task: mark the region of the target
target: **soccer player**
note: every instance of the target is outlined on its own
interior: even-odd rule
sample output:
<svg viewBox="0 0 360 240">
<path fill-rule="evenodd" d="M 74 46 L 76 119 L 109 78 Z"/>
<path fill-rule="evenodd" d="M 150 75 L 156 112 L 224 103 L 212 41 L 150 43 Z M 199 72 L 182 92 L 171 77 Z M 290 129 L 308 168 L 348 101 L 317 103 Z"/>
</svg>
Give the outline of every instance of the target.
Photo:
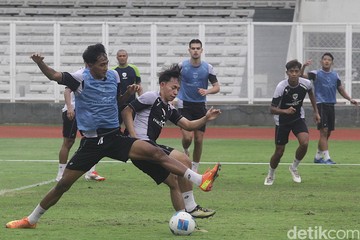
<svg viewBox="0 0 360 240">
<path fill-rule="evenodd" d="M 301 73 L 301 64 L 296 60 L 291 60 L 286 65 L 286 73 L 288 77 L 287 79 L 281 81 L 277 86 L 275 90 L 271 105 L 271 114 L 273 114 L 276 126 L 275 129 L 275 151 L 270 160 L 270 164 L 267 177 L 265 179 L 264 185 L 272 185 L 275 178 L 275 171 L 285 150 L 285 146 L 288 142 L 290 131 L 295 135 L 299 143 L 299 145 L 295 153 L 295 158 L 292 164 L 289 168 L 293 181 L 297 183 L 301 183 L 301 178 L 298 172 L 297 168 L 301 160 L 303 159 L 307 152 L 309 137 L 308 129 L 305 120 L 304 110 L 302 106 L 306 94 L 308 94 L 314 113 L 314 119 L 316 123 L 320 122 L 320 117 L 316 106 L 316 102 L 311 81 L 300 77 Z"/>
<path fill-rule="evenodd" d="M 175 158 L 191 168 L 191 163 L 189 158 L 186 154 L 168 146 L 160 145 L 156 143 L 163 127 L 168 120 L 186 130 L 194 130 L 202 127 L 205 123 L 218 117 L 221 112 L 217 109 L 210 108 L 207 112 L 205 116 L 197 120 L 190 121 L 183 117 L 179 113 L 171 103 L 177 95 L 180 88 L 180 72 L 178 66 L 175 65 L 159 74 L 159 81 L 160 91 L 156 91 L 146 92 L 137 99 L 132 101 L 122 112 L 125 125 L 131 137 L 148 141 L 153 144 L 161 147 L 170 157 Z M 176 211 L 185 210 L 194 217 L 201 218 L 206 218 L 215 214 L 214 210 L 203 208 L 195 202 L 193 192 L 192 183 L 182 177 L 178 177 L 171 173 L 163 167 L 157 164 L 151 162 L 133 160 L 133 164 L 146 173 L 158 184 L 163 183 L 167 184 L 170 189 L 170 194 L 173 205 Z M 134 113 L 136 118 L 133 120 Z"/>
<path fill-rule="evenodd" d="M 203 51 L 202 42 L 198 39 L 192 39 L 189 43 L 189 48 L 190 58 L 179 63 L 179 67 L 181 68 L 181 87 L 178 96 L 179 100 L 178 105 L 180 112 L 184 117 L 190 120 L 195 120 L 203 117 L 206 113 L 206 96 L 209 94 L 216 94 L 221 90 L 214 70 L 212 65 L 206 62 L 201 60 L 201 55 Z M 207 125 L 203 125 L 201 128 L 193 131 L 189 131 L 185 129 L 181 129 L 182 135 L 182 145 L 185 153 L 189 156 L 189 148 L 192 142 L 193 136 L 194 138 L 193 161 L 192 170 L 197 171 L 199 166 L 202 153 L 203 141 L 204 133 Z M 208 83 L 211 83 L 212 87 L 208 89 Z"/>
<path fill-rule="evenodd" d="M 42 215 L 51 207 L 56 204 L 65 192 L 69 190 L 74 183 L 87 171 L 104 157 L 108 157 L 125 162 L 130 158 L 132 160 L 146 160 L 155 162 L 178 176 L 183 176 L 198 186 L 204 191 L 210 191 L 220 168 L 220 163 L 216 164 L 214 168 L 202 175 L 196 173 L 178 161 L 168 156 L 158 147 L 152 145 L 148 142 L 124 136 L 119 132 L 118 109 L 117 101 L 124 100 L 138 90 L 138 86 L 134 85 L 129 86 L 127 91 L 123 96 L 118 96 L 117 90 L 120 79 L 116 71 L 108 69 L 108 59 L 105 48 L 102 44 L 98 43 L 87 47 L 82 56 L 88 67 L 79 72 L 73 73 L 55 71 L 51 68 L 43 61 L 44 57 L 39 54 L 33 54 L 31 57 L 46 77 L 59 83 L 67 86 L 75 93 L 76 109 L 76 118 L 79 129 L 83 136 L 79 148 L 68 163 L 61 179 L 45 196 L 36 207 L 30 215 L 19 220 L 10 221 L 6 225 L 7 228 L 35 228 L 37 223 Z"/>
<path fill-rule="evenodd" d="M 143 90 L 141 84 L 141 79 L 139 69 L 133 64 L 128 64 L 128 54 L 126 50 L 122 49 L 119 49 L 116 57 L 118 62 L 118 66 L 111 68 L 117 71 L 120 77 L 120 82 L 119 86 L 120 94 L 124 94 L 126 91 L 128 86 L 133 84 L 137 84 L 139 86 L 137 93 L 139 97 L 142 94 Z M 125 108 L 127 104 L 136 98 L 136 94 L 132 94 L 125 103 L 119 104 L 119 124 L 121 125 L 123 121 L 121 115 L 121 111 Z"/>
<path fill-rule="evenodd" d="M 351 104 L 358 105 L 357 101 L 351 98 L 347 93 L 341 83 L 341 81 L 337 72 L 331 70 L 333 64 L 334 58 L 331 53 L 326 52 L 322 55 L 320 63 L 321 65 L 321 69 L 311 71 L 304 75 L 305 68 L 311 64 L 312 60 L 310 59 L 304 63 L 301 73 L 303 77 L 307 78 L 313 81 L 315 90 L 314 90 L 317 103 L 317 107 L 322 121 L 316 126 L 320 134 L 317 151 L 314 158 L 314 163 L 325 164 L 336 164 L 330 157 L 329 150 L 328 141 L 332 131 L 335 130 L 335 113 L 336 95 L 336 91 L 338 91 L 342 97 L 348 100 Z"/>
<path fill-rule="evenodd" d="M 75 117 L 75 98 L 73 93 L 70 89 L 66 87 L 64 93 L 65 104 L 62 110 L 63 130 L 62 129 L 63 138 L 63 142 L 61 148 L 59 152 L 59 166 L 57 176 L 55 180 L 58 182 L 61 178 L 66 167 L 70 150 L 75 142 L 77 131 L 77 125 Z M 86 180 L 104 181 L 106 179 L 99 175 L 95 169 L 95 164 L 84 176 Z"/>
</svg>

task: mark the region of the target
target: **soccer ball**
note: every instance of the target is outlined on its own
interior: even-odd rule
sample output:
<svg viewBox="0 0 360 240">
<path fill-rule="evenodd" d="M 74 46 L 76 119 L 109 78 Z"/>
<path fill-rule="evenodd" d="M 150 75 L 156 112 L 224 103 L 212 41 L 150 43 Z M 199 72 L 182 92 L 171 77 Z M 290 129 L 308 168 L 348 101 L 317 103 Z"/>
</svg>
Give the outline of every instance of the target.
<svg viewBox="0 0 360 240">
<path fill-rule="evenodd" d="M 169 222 L 169 227 L 171 231 L 174 235 L 189 235 L 194 231 L 196 224 L 193 218 L 189 213 L 181 211 L 182 212 L 176 212 L 171 218 Z"/>
</svg>

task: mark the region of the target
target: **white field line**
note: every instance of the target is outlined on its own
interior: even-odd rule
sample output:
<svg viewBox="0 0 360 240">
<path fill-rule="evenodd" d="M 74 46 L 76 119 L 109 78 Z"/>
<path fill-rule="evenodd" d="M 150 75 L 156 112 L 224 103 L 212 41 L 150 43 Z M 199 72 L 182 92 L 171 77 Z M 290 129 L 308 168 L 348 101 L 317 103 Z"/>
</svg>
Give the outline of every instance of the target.
<svg viewBox="0 0 360 240">
<path fill-rule="evenodd" d="M 223 165 L 269 165 L 269 162 L 219 162 Z M 312 162 L 308 163 L 300 163 L 301 166 L 360 166 L 360 163 L 338 164 L 333 165 L 321 164 L 310 163 Z M 3 162 L 52 162 L 58 162 L 58 160 L 6 160 L 0 159 L 0 163 Z M 123 164 L 125 163 L 121 161 L 111 160 L 101 160 L 100 163 L 119 163 Z M 201 164 L 208 165 L 212 165 L 218 163 L 216 162 L 201 162 Z M 292 163 L 278 163 L 281 165 L 287 165 Z M 126 162 L 131 164 L 131 161 Z"/>
<path fill-rule="evenodd" d="M 48 184 L 53 182 L 56 180 L 52 179 L 54 180 L 45 181 L 38 183 L 33 184 L 31 185 L 23 186 L 18 188 L 10 189 L 6 189 L 0 190 L 0 196 L 13 192 L 31 188 L 39 186 Z M 222 165 L 267 165 L 270 163 L 263 163 L 243 162 L 221 162 Z M 1 160 L 0 158 L 0 163 L 3 162 L 53 162 L 57 164 L 58 160 Z M 323 164 L 305 163 L 301 163 L 301 165 L 310 166 L 360 166 L 360 164 L 343 164 L 329 165 Z M 109 161 L 105 160 L 107 161 L 101 161 L 101 163 L 122 163 L 124 162 L 118 161 Z M 211 165 L 215 164 L 215 162 L 202 162 L 201 164 Z M 287 165 L 290 163 L 280 163 L 280 165 Z"/>
<path fill-rule="evenodd" d="M 0 196 L 5 195 L 5 194 L 17 191 L 21 191 L 22 190 L 31 188 L 39 186 L 44 185 L 51 183 L 55 181 L 55 179 L 51 180 L 38 183 L 37 183 L 31 185 L 23 186 L 18 188 L 10 189 L 6 189 L 0 190 Z"/>
</svg>

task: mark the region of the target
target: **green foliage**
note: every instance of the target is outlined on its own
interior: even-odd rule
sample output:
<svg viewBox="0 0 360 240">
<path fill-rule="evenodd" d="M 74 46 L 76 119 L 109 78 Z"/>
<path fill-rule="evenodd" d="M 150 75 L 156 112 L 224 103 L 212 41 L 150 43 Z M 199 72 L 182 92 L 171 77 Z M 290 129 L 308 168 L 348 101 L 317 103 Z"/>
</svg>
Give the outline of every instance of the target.
<svg viewBox="0 0 360 240">
<path fill-rule="evenodd" d="M 219 161 L 223 163 L 220 175 L 211 192 L 205 193 L 198 189 L 194 189 L 196 201 L 203 206 L 217 210 L 215 216 L 209 219 L 198 219 L 197 225 L 208 232 L 194 232 L 190 237 L 177 237 L 172 235 L 168 228 L 168 222 L 173 212 L 168 189 L 165 185 L 158 186 L 148 177 L 135 168 L 130 162 L 125 164 L 105 158 L 96 169 L 107 178 L 105 182 L 87 182 L 82 178 L 62 197 L 60 201 L 43 216 L 35 230 L 24 230 L 0 228 L 0 239 L 5 240 L 22 239 L 53 240 L 78 239 L 215 239 L 275 239 L 287 239 L 287 233 L 295 227 L 302 229 L 321 227 L 328 230 L 359 230 L 359 170 L 360 166 L 346 164 L 357 164 L 359 153 L 358 142 L 344 141 L 330 141 L 331 155 L 338 165 L 318 165 L 312 164 L 317 142 L 310 142 L 308 154 L 298 168 L 304 182 L 300 184 L 293 183 L 287 168 L 292 159 L 297 146 L 297 141 L 291 141 L 288 145 L 281 163 L 276 172 L 276 179 L 273 186 L 264 186 L 263 182 L 267 172 L 269 159 L 274 150 L 274 143 L 270 140 L 219 140 L 205 139 L 201 172 L 211 167 L 213 162 Z M 23 189 L 22 187 L 54 179 L 57 171 L 57 158 L 62 139 L 0 139 L 1 148 L 0 165 L 0 201 L 2 226 L 9 221 L 27 216 L 56 182 Z M 181 149 L 179 139 L 163 139 L 159 142 Z M 10 190 L 2 194 L 5 189 Z"/>
</svg>

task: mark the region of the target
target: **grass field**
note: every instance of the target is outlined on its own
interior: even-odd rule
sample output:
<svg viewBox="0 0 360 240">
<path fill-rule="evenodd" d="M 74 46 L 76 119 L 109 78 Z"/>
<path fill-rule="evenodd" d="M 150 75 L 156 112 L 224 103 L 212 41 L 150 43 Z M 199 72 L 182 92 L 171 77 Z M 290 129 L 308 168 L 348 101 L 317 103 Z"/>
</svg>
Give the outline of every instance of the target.
<svg viewBox="0 0 360 240">
<path fill-rule="evenodd" d="M 210 219 L 197 220 L 198 227 L 204 231 L 194 232 L 190 237 L 178 237 L 171 234 L 168 228 L 168 222 L 173 212 L 167 187 L 163 185 L 156 186 L 151 179 L 130 164 L 123 164 L 106 158 L 98 164 L 97 170 L 108 179 L 103 182 L 87 182 L 82 178 L 65 194 L 61 200 L 42 217 L 36 229 L 12 229 L 0 228 L 0 240 L 35 239 L 40 240 L 59 239 L 102 239 L 106 240 L 119 239 L 246 239 L 254 240 L 305 239 L 360 239 L 359 200 L 359 189 L 360 154 L 359 141 L 330 141 L 331 157 L 340 164 L 334 165 L 314 165 L 312 161 L 317 142 L 312 141 L 307 155 L 299 168 L 304 183 L 299 184 L 293 183 L 287 168 L 292 160 L 297 143 L 293 140 L 288 144 L 281 164 L 277 170 L 274 186 L 264 186 L 263 182 L 267 172 L 268 162 L 274 148 L 272 140 L 245 140 L 205 139 L 201 172 L 218 160 L 224 164 L 212 192 L 205 193 L 198 189 L 194 189 L 196 201 L 205 207 L 216 209 L 217 213 Z M 8 221 L 28 215 L 48 191 L 56 183 L 49 181 L 55 178 L 57 167 L 57 155 L 62 139 L 0 139 L 1 152 L 0 159 L 0 202 L 2 227 Z M 159 142 L 180 149 L 180 139 L 163 139 Z"/>
</svg>

